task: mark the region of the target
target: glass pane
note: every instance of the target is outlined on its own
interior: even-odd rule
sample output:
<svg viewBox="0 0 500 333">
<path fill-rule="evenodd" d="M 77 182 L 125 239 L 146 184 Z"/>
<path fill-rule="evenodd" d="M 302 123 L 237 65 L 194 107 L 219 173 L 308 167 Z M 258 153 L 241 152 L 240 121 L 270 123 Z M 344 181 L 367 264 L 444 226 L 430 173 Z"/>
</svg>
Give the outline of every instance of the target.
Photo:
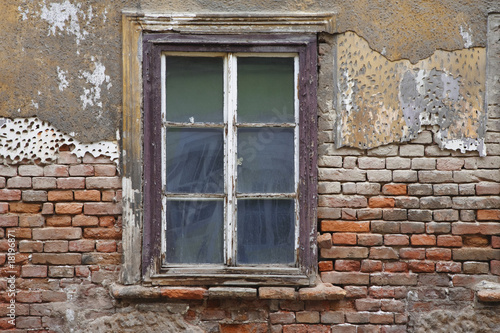
<svg viewBox="0 0 500 333">
<path fill-rule="evenodd" d="M 294 130 L 290 128 L 289 129 L 269 128 L 238 128 L 238 167 L 237 190 L 240 193 L 294 193 Z"/>
<path fill-rule="evenodd" d="M 239 57 L 237 66 L 238 90 L 237 103 L 238 107 L 238 122 L 254 122 L 275 123 L 294 122 L 294 58 L 245 57 Z"/>
<path fill-rule="evenodd" d="M 222 122 L 223 118 L 223 58 L 219 57 L 196 57 L 166 56 L 166 117 L 168 121 L 181 122 Z"/>
<path fill-rule="evenodd" d="M 272 199 L 242 199 L 238 200 L 237 219 L 237 262 L 239 265 L 244 264 L 272 264 L 277 263 L 286 264 L 290 264 L 294 263 L 294 245 L 295 235 L 294 200 Z"/>
<path fill-rule="evenodd" d="M 223 224 L 224 218 L 223 207 L 224 205 L 222 200 L 216 201 L 172 201 L 167 201 L 166 213 L 167 217 L 166 245 L 167 243 L 166 257 L 167 263 L 186 263 L 190 264 L 199 263 L 223 263 Z"/>
<path fill-rule="evenodd" d="M 223 129 L 175 128 L 168 128 L 166 132 L 166 171 L 167 175 L 166 190 L 175 193 L 223 193 L 224 189 L 223 173 L 224 173 Z"/>
</svg>

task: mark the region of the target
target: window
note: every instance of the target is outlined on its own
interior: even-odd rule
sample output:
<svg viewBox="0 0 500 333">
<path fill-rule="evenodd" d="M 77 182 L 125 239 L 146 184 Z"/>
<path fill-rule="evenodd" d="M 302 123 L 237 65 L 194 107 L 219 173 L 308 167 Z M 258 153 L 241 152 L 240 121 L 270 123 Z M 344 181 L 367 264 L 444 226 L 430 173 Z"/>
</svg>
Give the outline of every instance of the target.
<svg viewBox="0 0 500 333">
<path fill-rule="evenodd" d="M 143 158 L 143 199 L 130 192 L 125 203 L 125 220 L 127 210 L 132 220 L 142 213 L 142 280 L 153 285 L 257 285 L 268 284 L 309 285 L 315 275 L 317 262 L 316 239 L 316 77 L 316 34 L 198 35 L 146 33 L 142 37 L 143 123 L 142 136 Z M 141 199 L 143 209 L 134 211 L 131 206 L 139 207 L 134 198 Z M 138 236 L 129 232 L 124 241 Z M 124 158 L 130 162 L 131 157 L 124 151 Z M 127 277 L 129 267 L 125 264 L 124 271 Z M 128 192 L 126 178 L 123 192 Z M 124 127 L 129 125 L 124 118 Z"/>
</svg>

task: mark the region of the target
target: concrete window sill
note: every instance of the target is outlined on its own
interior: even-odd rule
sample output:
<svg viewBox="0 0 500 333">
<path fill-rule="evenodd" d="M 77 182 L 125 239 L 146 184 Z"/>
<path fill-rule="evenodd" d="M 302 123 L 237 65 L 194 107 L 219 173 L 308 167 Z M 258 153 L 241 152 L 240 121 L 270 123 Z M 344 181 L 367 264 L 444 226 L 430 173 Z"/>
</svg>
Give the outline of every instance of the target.
<svg viewBox="0 0 500 333">
<path fill-rule="evenodd" d="M 111 284 L 110 289 L 111 295 L 117 299 L 156 299 L 189 300 L 201 300 L 207 298 L 215 299 L 220 298 L 261 299 L 294 300 L 309 301 L 328 300 L 332 301 L 344 299 L 346 291 L 341 288 L 328 283 L 322 283 L 314 287 L 300 288 L 297 292 L 295 288 L 287 287 L 261 287 L 257 288 L 235 287 L 212 287 L 208 288 L 200 287 L 148 287 L 135 285 L 131 286 L 127 286 L 116 284 Z"/>
</svg>

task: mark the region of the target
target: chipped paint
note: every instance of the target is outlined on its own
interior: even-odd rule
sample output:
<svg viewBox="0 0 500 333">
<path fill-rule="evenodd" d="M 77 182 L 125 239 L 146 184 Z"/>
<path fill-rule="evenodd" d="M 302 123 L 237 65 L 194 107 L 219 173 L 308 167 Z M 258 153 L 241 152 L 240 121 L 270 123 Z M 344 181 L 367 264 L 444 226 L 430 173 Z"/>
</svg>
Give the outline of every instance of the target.
<svg viewBox="0 0 500 333">
<path fill-rule="evenodd" d="M 89 88 L 83 88 L 84 93 L 80 97 L 82 104 L 84 110 L 88 105 L 93 106 L 97 106 L 102 108 L 102 102 L 100 101 L 101 95 L 101 86 L 105 83 L 107 83 L 106 87 L 108 91 L 112 86 L 110 82 L 110 76 L 105 74 L 106 69 L 104 65 L 96 60 L 93 56 L 91 59 L 94 63 L 94 71 L 91 73 L 87 71 L 81 73 L 81 77 L 86 79 L 87 84 L 92 86 Z"/>
<path fill-rule="evenodd" d="M 72 151 L 76 156 L 82 158 L 87 152 L 96 157 L 101 156 L 105 156 L 118 163 L 119 155 L 117 142 L 103 141 L 88 144 L 84 144 L 79 142 L 67 134 L 56 129 L 46 122 L 42 121 L 35 117 L 31 118 L 18 118 L 16 119 L 0 118 L 0 139 L 0 159 L 7 160 L 11 160 L 15 162 L 24 161 L 38 161 L 42 163 L 48 163 L 56 160 L 59 148 L 64 145 L 72 147 Z"/>
<path fill-rule="evenodd" d="M 62 91 L 69 86 L 69 82 L 67 80 L 66 76 L 68 73 L 68 71 L 65 71 L 59 68 L 61 67 L 57 66 L 57 71 L 58 75 L 59 83 L 58 87 L 60 91 Z"/>
<path fill-rule="evenodd" d="M 464 48 L 469 48 L 473 45 L 472 38 L 472 31 L 470 28 L 464 29 L 464 27 L 462 26 L 460 26 L 460 35 L 462 36 L 464 43 Z"/>
<path fill-rule="evenodd" d="M 41 18 L 49 23 L 49 29 L 48 36 L 52 35 L 56 36 L 56 33 L 64 32 L 75 36 L 77 45 L 88 35 L 88 32 L 80 27 L 79 16 L 83 16 L 85 19 L 85 14 L 81 12 L 81 4 L 74 5 L 67 0 L 62 3 L 51 3 L 48 8 L 45 3 L 41 10 L 40 17 Z M 92 13 L 91 8 L 89 13 Z M 90 22 L 83 22 L 87 24 Z"/>
<path fill-rule="evenodd" d="M 338 147 L 347 146 L 367 149 L 394 142 L 405 142 L 416 138 L 423 125 L 437 125 L 439 129 L 437 135 L 440 139 L 439 143 L 442 148 L 459 149 L 463 152 L 477 150 L 481 155 L 485 154 L 484 140 L 486 117 L 484 108 L 485 100 L 486 51 L 482 48 L 472 48 L 450 52 L 437 50 L 433 56 L 413 64 L 406 60 L 390 61 L 381 54 L 372 50 L 366 41 L 354 33 L 348 32 L 338 37 L 337 60 L 337 120 L 336 143 Z"/>
</svg>

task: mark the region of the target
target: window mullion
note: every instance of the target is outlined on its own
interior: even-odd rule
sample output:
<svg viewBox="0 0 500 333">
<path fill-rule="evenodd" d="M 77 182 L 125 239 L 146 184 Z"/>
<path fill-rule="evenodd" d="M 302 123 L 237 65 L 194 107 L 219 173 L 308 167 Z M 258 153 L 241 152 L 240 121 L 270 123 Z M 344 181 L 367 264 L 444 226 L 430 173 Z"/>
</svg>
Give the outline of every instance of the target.
<svg viewBox="0 0 500 333">
<path fill-rule="evenodd" d="M 235 194 L 236 180 L 236 158 L 237 154 L 236 139 L 236 109 L 237 105 L 236 92 L 237 83 L 236 70 L 236 58 L 233 54 L 229 53 L 227 58 L 226 77 L 225 75 L 226 85 L 226 97 L 227 95 L 226 112 L 227 129 L 226 133 L 227 155 L 227 167 L 226 176 L 227 196 L 226 227 L 226 264 L 230 266 L 234 266 L 236 257 L 236 198 Z"/>
</svg>

